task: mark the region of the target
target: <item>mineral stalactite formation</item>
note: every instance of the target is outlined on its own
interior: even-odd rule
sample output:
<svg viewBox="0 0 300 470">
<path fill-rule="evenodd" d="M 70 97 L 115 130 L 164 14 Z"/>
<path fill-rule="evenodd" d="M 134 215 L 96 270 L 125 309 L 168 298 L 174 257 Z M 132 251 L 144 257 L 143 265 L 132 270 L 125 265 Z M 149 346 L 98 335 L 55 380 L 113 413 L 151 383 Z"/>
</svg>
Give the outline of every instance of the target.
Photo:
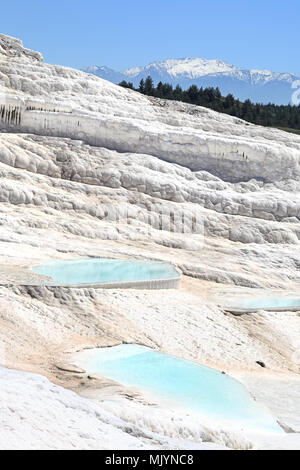
<svg viewBox="0 0 300 470">
<path fill-rule="evenodd" d="M 0 97 L 0 126 L 2 121 L 5 129 L 18 128 L 21 124 L 21 120 L 22 114 L 24 110 L 23 102 L 17 99 L 13 100 L 8 99 L 4 99 Z"/>
</svg>

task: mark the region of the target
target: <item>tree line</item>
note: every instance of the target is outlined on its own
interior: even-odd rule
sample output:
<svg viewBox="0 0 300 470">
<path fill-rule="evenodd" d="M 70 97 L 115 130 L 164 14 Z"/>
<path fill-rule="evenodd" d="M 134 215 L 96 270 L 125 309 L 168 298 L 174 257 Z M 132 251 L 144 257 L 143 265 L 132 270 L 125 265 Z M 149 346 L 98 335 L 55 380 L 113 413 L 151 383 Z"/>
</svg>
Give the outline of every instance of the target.
<svg viewBox="0 0 300 470">
<path fill-rule="evenodd" d="M 207 107 L 216 111 L 228 114 L 258 125 L 282 128 L 288 130 L 300 130 L 300 106 L 286 105 L 276 105 L 272 103 L 267 104 L 257 103 L 252 103 L 249 99 L 243 102 L 235 98 L 231 93 L 226 96 L 222 96 L 219 88 L 210 87 L 204 88 L 200 88 L 196 85 L 191 85 L 187 90 L 183 90 L 179 85 L 175 87 L 168 83 L 159 82 L 155 88 L 152 78 L 149 76 L 145 79 L 141 80 L 138 88 L 134 88 L 133 83 L 131 82 L 122 81 L 119 85 L 123 87 L 132 89 L 146 95 L 170 100 L 174 100 L 201 106 Z"/>
</svg>

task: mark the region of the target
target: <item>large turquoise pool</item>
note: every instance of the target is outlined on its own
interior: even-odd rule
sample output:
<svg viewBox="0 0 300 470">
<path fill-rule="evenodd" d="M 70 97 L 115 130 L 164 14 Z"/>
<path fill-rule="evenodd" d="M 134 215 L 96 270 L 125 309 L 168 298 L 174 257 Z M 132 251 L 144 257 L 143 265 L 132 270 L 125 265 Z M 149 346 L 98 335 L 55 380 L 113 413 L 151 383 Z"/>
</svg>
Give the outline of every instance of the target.
<svg viewBox="0 0 300 470">
<path fill-rule="evenodd" d="M 261 406 L 252 398 L 243 385 L 229 376 L 211 368 L 202 366 L 197 363 L 161 353 L 146 347 L 135 345 L 121 345 L 116 347 L 96 349 L 82 352 L 78 363 L 91 373 L 99 374 L 125 385 L 137 388 L 149 394 L 159 402 L 166 403 L 171 407 L 188 410 L 194 414 L 198 414 L 220 422 L 247 428 L 252 428 L 277 432 L 282 432 L 275 419 L 268 410 Z"/>
<path fill-rule="evenodd" d="M 65 285 L 96 284 L 132 283 L 141 281 L 170 280 L 175 280 L 180 278 L 180 274 L 170 263 L 157 261 L 137 260 L 125 260 L 98 258 L 57 261 L 51 261 L 35 267 L 32 269 L 37 273 L 51 278 L 47 284 Z"/>
</svg>

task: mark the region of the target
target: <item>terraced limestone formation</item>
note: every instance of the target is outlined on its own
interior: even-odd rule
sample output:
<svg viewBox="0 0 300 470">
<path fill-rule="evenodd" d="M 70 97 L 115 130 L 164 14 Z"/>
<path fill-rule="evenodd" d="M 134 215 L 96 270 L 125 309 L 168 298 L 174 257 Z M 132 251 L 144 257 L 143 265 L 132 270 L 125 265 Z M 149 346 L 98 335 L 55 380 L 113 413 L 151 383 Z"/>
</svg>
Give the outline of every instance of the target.
<svg viewBox="0 0 300 470">
<path fill-rule="evenodd" d="M 142 344 L 223 370 L 242 380 L 275 414 L 287 426 L 299 431 L 299 348 L 300 318 L 298 312 L 256 312 L 250 315 L 234 316 L 224 312 L 220 299 L 228 294 L 256 295 L 258 291 L 299 292 L 300 186 L 300 136 L 257 126 L 196 106 L 150 98 L 73 69 L 43 63 L 41 54 L 25 49 L 20 40 L 0 35 L 0 323 L 0 365 L 43 374 L 54 382 L 91 398 L 100 387 L 103 406 L 111 409 L 111 399 L 116 400 L 113 413 L 129 423 L 138 423 L 145 432 L 149 428 L 162 435 L 199 443 L 201 439 L 212 439 L 216 444 L 239 448 L 267 446 L 265 442 L 211 427 L 209 437 L 188 417 L 177 419 L 169 410 L 157 409 L 154 420 L 153 410 L 143 398 L 110 382 L 59 369 L 56 364 L 72 363 L 72 354 L 81 349 L 119 344 L 123 342 Z M 44 286 L 31 266 L 53 259 L 71 259 L 83 257 L 153 259 L 171 262 L 183 273 L 182 285 L 178 290 L 140 291 L 81 289 Z M 290 383 L 291 387 L 288 410 L 285 398 Z M 262 382 L 269 394 L 261 393 Z M 286 438 L 296 441 L 297 433 Z"/>
</svg>

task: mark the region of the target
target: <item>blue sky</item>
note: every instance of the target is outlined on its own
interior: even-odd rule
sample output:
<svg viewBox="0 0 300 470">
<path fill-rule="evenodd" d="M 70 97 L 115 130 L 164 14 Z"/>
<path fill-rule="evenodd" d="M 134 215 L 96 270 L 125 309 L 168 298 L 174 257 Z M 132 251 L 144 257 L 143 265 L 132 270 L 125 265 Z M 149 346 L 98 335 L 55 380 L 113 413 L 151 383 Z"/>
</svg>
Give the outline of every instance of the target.
<svg viewBox="0 0 300 470">
<path fill-rule="evenodd" d="M 46 62 L 81 68 L 86 65 L 105 65 L 118 70 L 172 57 L 176 58 L 189 57 L 219 58 L 245 68 L 265 68 L 281 72 L 293 72 L 300 75 L 300 4 L 299 0 L 172 0 L 109 0 L 50 0 L 2 0 L 0 12 L 0 32 L 21 38 L 25 46 L 42 52 Z"/>
</svg>

